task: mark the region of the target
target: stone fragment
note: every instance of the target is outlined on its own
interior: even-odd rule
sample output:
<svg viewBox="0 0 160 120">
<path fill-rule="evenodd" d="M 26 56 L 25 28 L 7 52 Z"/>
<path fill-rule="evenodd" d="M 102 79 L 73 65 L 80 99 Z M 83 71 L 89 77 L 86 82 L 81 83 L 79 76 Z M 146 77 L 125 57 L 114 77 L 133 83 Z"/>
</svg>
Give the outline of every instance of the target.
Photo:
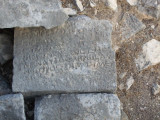
<svg viewBox="0 0 160 120">
<path fill-rule="evenodd" d="M 112 9 L 115 11 L 117 10 L 117 0 L 107 0 L 107 5 Z"/>
<path fill-rule="evenodd" d="M 122 37 L 123 41 L 124 39 L 128 39 L 137 33 L 145 28 L 145 25 L 133 15 L 128 13 L 126 13 L 123 18 L 123 26 L 121 28 L 122 33 Z"/>
<path fill-rule="evenodd" d="M 35 120 L 81 120 L 120 120 L 121 117 L 120 102 L 117 96 L 113 94 L 108 94 L 104 93 L 105 94 L 72 94 L 52 95 L 51 97 L 51 95 L 36 99 L 35 106 Z"/>
<path fill-rule="evenodd" d="M 82 3 L 80 0 L 75 0 L 75 2 L 77 6 L 81 12 L 84 10 Z"/>
<path fill-rule="evenodd" d="M 64 13 L 60 0 L 46 0 L 48 1 L 40 0 L 18 0 L 15 1 L 11 0 L 5 1 L 7 0 L 1 0 L 0 3 L 0 28 L 4 28 L 23 27 L 36 27 L 43 26 L 48 29 L 52 28 L 53 27 L 58 26 L 65 22 L 68 18 L 68 15 Z"/>
<path fill-rule="evenodd" d="M 132 85 L 133 85 L 134 81 L 133 77 L 131 76 L 128 80 L 127 78 L 126 86 L 126 90 L 129 90 Z"/>
<path fill-rule="evenodd" d="M 5 34 L 0 34 L 0 63 L 3 64 L 7 62 L 8 60 L 12 59 L 13 55 L 13 45 L 11 39 L 11 37 L 9 35 Z"/>
<path fill-rule="evenodd" d="M 156 17 L 154 18 L 159 18 L 160 16 L 160 0 L 139 0 L 137 6 L 138 10 L 143 13 L 149 16 Z"/>
<path fill-rule="evenodd" d="M 24 110 L 24 100 L 22 95 L 20 94 L 12 94 L 8 95 L 0 96 L 0 120 L 26 120 Z"/>
<path fill-rule="evenodd" d="M 160 85 L 156 83 L 157 84 L 153 84 L 153 86 L 152 91 L 154 95 L 158 94 L 160 91 Z"/>
<path fill-rule="evenodd" d="M 143 49 L 139 56 L 138 57 L 135 61 L 136 65 L 139 70 L 142 70 L 148 68 L 150 66 L 155 65 L 159 63 L 160 63 L 160 41 L 158 41 L 154 39 L 151 40 L 143 45 Z"/>
<path fill-rule="evenodd" d="M 138 1 L 136 0 L 127 0 L 128 3 L 132 6 L 138 5 L 137 4 Z"/>
<path fill-rule="evenodd" d="M 1 74 L 0 76 L 0 95 L 2 95 L 6 94 L 11 93 L 11 90 L 7 82 L 5 81 L 7 81 Z"/>
<path fill-rule="evenodd" d="M 115 54 L 112 49 L 111 42 L 111 37 L 112 27 L 110 23 L 106 20 L 93 20 L 86 17 L 73 17 L 67 22 L 59 27 L 48 30 L 41 28 L 23 28 L 25 29 L 17 28 L 15 29 L 14 58 L 14 71 L 13 82 L 12 87 L 14 92 L 21 92 L 30 95 L 30 93 L 41 94 L 51 93 L 78 92 L 107 92 L 114 93 L 116 90 L 116 75 L 115 58 Z"/>
<path fill-rule="evenodd" d="M 89 1 L 91 7 L 95 7 L 96 5 L 96 4 L 93 0 L 89 0 Z"/>
</svg>

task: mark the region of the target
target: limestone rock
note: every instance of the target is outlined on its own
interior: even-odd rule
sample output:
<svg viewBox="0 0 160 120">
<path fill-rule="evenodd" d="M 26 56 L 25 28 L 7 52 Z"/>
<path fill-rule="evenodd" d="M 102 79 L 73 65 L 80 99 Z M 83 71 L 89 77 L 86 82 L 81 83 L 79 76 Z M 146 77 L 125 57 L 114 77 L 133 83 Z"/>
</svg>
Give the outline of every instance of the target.
<svg viewBox="0 0 160 120">
<path fill-rule="evenodd" d="M 65 13 L 64 13 L 60 0 L 46 0 L 48 1 L 40 0 L 18 0 L 15 1 L 11 0 L 1 0 L 0 3 L 0 28 L 4 28 L 23 27 L 36 27 L 43 26 L 48 29 L 62 24 L 63 23 L 68 19 L 68 15 Z"/>
<path fill-rule="evenodd" d="M 66 94 L 58 95 L 50 95 L 40 98 L 36 99 L 35 106 L 35 120 L 81 120 L 120 120 L 121 117 L 120 102 L 117 96 L 113 94 L 107 94 L 103 93 L 105 94 L 72 94 L 64 95 Z"/>
<path fill-rule="evenodd" d="M 0 34 L 0 63 L 3 64 L 7 62 L 8 60 L 12 59 L 13 55 L 13 51 L 12 53 L 13 49 L 13 45 L 11 39 L 11 37 L 9 35 L 5 34 Z"/>
<path fill-rule="evenodd" d="M 7 94 L 11 92 L 11 90 L 7 82 L 6 83 L 6 79 L 1 75 L 0 76 L 0 95 L 2 95 Z"/>
<path fill-rule="evenodd" d="M 160 41 L 158 41 L 154 39 L 151 40 L 143 45 L 143 49 L 141 54 L 140 52 L 140 54 L 136 60 L 135 60 L 137 68 L 140 70 L 142 70 L 148 68 L 150 66 L 155 65 L 159 63 L 160 63 Z"/>
<path fill-rule="evenodd" d="M 24 110 L 24 100 L 22 95 L 20 94 L 12 94 L 8 95 L 0 96 L 0 120 L 26 120 Z"/>
<path fill-rule="evenodd" d="M 85 17 L 76 17 L 71 19 L 63 25 L 52 29 L 48 30 L 41 28 L 23 28 L 25 29 L 17 28 L 15 31 L 14 56 L 14 70 L 13 83 L 12 87 L 14 92 L 21 92 L 25 94 L 30 95 L 30 93 L 41 94 L 52 93 L 77 92 L 109 92 L 114 93 L 116 90 L 116 75 L 115 58 L 115 54 L 112 49 L 111 42 L 111 38 L 112 26 L 108 21 L 104 20 L 92 20 Z"/>
</svg>

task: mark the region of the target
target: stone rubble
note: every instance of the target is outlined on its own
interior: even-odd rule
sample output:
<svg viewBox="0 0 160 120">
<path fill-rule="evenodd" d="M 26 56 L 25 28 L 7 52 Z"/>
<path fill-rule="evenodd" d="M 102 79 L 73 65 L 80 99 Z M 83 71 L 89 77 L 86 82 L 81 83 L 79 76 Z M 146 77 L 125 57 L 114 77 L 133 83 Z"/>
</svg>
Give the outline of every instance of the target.
<svg viewBox="0 0 160 120">
<path fill-rule="evenodd" d="M 68 94 L 56 95 L 50 95 L 42 97 L 36 99 L 35 106 L 35 120 L 45 120 L 43 119 L 50 120 L 120 120 L 121 118 L 120 102 L 117 96 L 112 94 L 107 94 L 103 93 L 105 94 L 74 94 L 66 95 Z"/>
<path fill-rule="evenodd" d="M 160 93 L 160 85 L 157 83 L 153 84 L 153 86 L 152 91 L 154 95 L 158 95 L 156 94 Z"/>
<path fill-rule="evenodd" d="M 26 120 L 24 110 L 24 102 L 23 95 L 21 94 L 8 94 L 10 95 L 6 95 L 0 96 L 0 120 Z"/>
<path fill-rule="evenodd" d="M 84 10 L 82 3 L 80 0 L 75 0 L 75 2 L 77 6 L 81 12 Z"/>
</svg>

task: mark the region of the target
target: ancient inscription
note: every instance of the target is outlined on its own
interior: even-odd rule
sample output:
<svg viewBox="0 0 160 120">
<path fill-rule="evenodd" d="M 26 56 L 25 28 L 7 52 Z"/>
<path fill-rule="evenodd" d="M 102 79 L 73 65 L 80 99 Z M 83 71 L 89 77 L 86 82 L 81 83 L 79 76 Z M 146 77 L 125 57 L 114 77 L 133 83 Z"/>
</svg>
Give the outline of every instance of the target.
<svg viewBox="0 0 160 120">
<path fill-rule="evenodd" d="M 59 91 L 76 92 L 93 92 L 98 90 L 103 91 L 115 91 L 116 85 L 115 57 L 111 47 L 111 42 L 110 38 L 111 30 L 111 24 L 107 21 L 85 20 L 79 20 L 75 21 L 71 20 L 64 25 L 50 30 L 46 30 L 42 28 L 36 28 L 16 29 L 15 34 L 15 45 L 14 74 L 13 87 L 15 91 L 28 92 L 28 90 L 41 92 L 46 91 L 55 92 Z M 84 27 L 78 28 L 77 24 L 81 23 Z M 21 82 L 21 86 L 16 85 L 18 81 Z"/>
</svg>

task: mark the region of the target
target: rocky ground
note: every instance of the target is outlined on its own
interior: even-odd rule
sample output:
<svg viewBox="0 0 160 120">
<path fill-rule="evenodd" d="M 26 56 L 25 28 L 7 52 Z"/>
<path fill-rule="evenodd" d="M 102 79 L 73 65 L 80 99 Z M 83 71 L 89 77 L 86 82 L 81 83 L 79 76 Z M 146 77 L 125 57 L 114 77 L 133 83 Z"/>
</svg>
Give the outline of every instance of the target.
<svg viewBox="0 0 160 120">
<path fill-rule="evenodd" d="M 153 0 L 146 0 L 148 1 L 141 0 L 137 3 L 136 0 L 117 0 L 117 3 L 113 0 L 110 2 L 106 0 L 82 0 L 82 5 L 77 6 L 75 1 L 71 0 L 61 0 L 64 7 L 71 8 L 78 12 L 76 14 L 86 15 L 94 19 L 102 20 L 103 19 L 108 20 L 112 23 L 113 27 L 112 38 L 112 44 L 113 48 L 116 52 L 117 79 L 118 82 L 117 93 L 120 100 L 123 111 L 127 114 L 129 120 L 160 120 L 160 111 L 159 113 L 160 105 L 160 68 L 160 32 L 159 11 L 158 9 L 159 5 L 159 1 Z M 0 66 L 0 74 L 7 80 L 5 80 L 11 89 L 12 80 L 13 72 L 12 74 L 13 66 L 12 59 L 8 59 L 0 58 L 2 62 L 7 61 Z M 28 120 L 34 120 L 34 99 L 30 99 L 26 98 L 25 101 L 25 106 L 26 116 Z M 11 38 L 9 38 L 10 42 L 7 47 L 14 44 L 13 43 L 14 29 L 4 29 L 0 31 L 0 33 L 10 34 Z"/>
</svg>

